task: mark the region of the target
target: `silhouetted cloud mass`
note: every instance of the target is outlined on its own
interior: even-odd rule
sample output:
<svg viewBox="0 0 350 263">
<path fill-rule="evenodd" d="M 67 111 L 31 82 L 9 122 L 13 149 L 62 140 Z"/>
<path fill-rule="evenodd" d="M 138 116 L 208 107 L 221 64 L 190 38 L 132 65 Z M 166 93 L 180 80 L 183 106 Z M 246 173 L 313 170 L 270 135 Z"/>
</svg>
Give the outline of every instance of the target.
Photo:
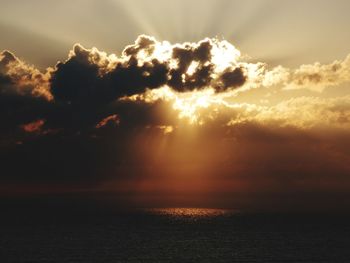
<svg viewBox="0 0 350 263">
<path fill-rule="evenodd" d="M 3 51 L 0 55 L 0 183 L 7 187 L 41 185 L 79 186 L 80 188 L 110 191 L 120 195 L 135 195 L 142 199 L 143 195 L 190 194 L 207 195 L 214 193 L 224 204 L 231 205 L 236 196 L 243 196 L 251 194 L 252 202 L 259 203 L 259 194 L 269 196 L 291 196 L 296 192 L 300 193 L 299 199 L 314 192 L 325 198 L 326 193 L 345 193 L 350 190 L 350 144 L 350 98 L 346 88 L 350 79 L 349 58 L 326 65 L 319 64 L 303 65 L 294 71 L 282 66 L 271 69 L 264 63 L 245 63 L 238 50 L 228 42 L 215 39 L 205 39 L 196 43 L 172 44 L 158 41 L 152 37 L 142 35 L 131 45 L 126 47 L 120 56 L 105 53 L 95 48 L 87 49 L 77 43 L 69 53 L 68 58 L 43 72 L 24 62 L 9 51 Z M 195 182 L 204 184 L 195 191 Z"/>
</svg>

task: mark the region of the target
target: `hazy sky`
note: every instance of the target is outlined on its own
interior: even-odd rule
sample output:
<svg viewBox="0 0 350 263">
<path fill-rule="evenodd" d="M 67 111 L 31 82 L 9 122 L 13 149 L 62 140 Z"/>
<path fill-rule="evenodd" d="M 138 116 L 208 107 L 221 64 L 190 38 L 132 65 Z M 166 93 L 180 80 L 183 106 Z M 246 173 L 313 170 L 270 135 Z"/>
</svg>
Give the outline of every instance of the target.
<svg viewBox="0 0 350 263">
<path fill-rule="evenodd" d="M 0 4 L 0 163 L 0 195 L 86 193 L 93 195 L 110 193 L 120 204 L 140 206 L 196 206 L 271 209 L 346 209 L 350 204 L 350 60 L 349 1 L 312 0 L 304 1 L 251 0 L 247 1 L 212 0 L 160 1 L 124 0 L 84 1 L 2 0 Z"/>
<path fill-rule="evenodd" d="M 148 34 L 156 37 L 160 40 L 168 40 L 172 42 L 197 41 L 207 37 L 217 36 L 226 39 L 252 58 L 273 64 L 282 64 L 286 66 L 297 66 L 304 63 L 327 62 L 343 58 L 349 51 L 350 32 L 348 28 L 350 17 L 348 13 L 350 2 L 346 0 L 315 0 L 301 1 L 255 0 L 242 1 L 228 0 L 181 0 L 177 1 L 157 0 L 72 0 L 51 1 L 41 0 L 2 0 L 0 12 L 0 49 L 9 49 L 28 61 L 41 67 L 50 66 L 60 59 L 64 59 L 68 50 L 76 41 L 87 47 L 95 46 L 104 51 L 118 53 L 128 44 L 133 43 L 139 34 Z"/>
</svg>

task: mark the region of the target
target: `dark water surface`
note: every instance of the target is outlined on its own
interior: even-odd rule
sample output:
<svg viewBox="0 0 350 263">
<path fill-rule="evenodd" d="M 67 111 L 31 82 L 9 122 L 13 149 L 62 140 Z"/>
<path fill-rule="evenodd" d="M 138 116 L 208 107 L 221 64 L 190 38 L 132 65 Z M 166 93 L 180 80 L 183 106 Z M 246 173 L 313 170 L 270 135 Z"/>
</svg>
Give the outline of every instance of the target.
<svg viewBox="0 0 350 263">
<path fill-rule="evenodd" d="M 130 212 L 119 212 L 87 211 L 83 213 L 71 210 L 41 208 L 40 212 L 29 208 L 20 212 L 4 210 L 0 228 L 0 263 L 15 262 L 95 262 L 99 263 L 108 262 L 350 262 L 350 216 L 335 214 L 288 214 L 240 213 L 228 210 L 198 209 L 146 209 Z"/>
</svg>

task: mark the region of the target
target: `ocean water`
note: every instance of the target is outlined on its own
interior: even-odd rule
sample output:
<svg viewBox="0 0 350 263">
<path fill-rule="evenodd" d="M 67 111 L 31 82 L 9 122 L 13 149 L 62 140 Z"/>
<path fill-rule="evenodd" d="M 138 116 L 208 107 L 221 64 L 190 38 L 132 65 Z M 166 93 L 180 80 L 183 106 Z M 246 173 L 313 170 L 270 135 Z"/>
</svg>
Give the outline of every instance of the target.
<svg viewBox="0 0 350 263">
<path fill-rule="evenodd" d="M 88 210 L 83 212 L 61 208 L 53 209 L 41 208 L 40 211 L 27 208 L 20 211 L 7 211 L 2 215 L 0 229 L 0 263 L 55 262 L 59 263 L 72 262 L 96 263 L 113 262 L 239 262 L 350 262 L 350 216 L 337 214 L 300 214 L 244 213 L 232 210 L 193 208 L 140 209 L 132 211 L 102 211 Z"/>
</svg>

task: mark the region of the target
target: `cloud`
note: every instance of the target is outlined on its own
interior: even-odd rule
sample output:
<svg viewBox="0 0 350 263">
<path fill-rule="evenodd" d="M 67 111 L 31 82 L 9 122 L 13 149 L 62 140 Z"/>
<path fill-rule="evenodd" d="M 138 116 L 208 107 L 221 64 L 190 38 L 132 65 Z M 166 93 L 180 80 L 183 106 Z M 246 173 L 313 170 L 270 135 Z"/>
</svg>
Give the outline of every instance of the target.
<svg viewBox="0 0 350 263">
<path fill-rule="evenodd" d="M 232 70 L 227 71 L 222 74 L 221 79 L 223 86 L 219 88 L 224 90 L 230 87 L 238 87 L 242 86 L 245 82 L 246 81 L 246 77 L 242 68 L 235 68 L 235 69 L 231 71 Z"/>
<path fill-rule="evenodd" d="M 328 86 L 335 86 L 350 81 L 350 56 L 348 56 L 342 61 L 335 61 L 332 63 L 327 65 L 323 65 L 319 63 L 316 63 L 312 65 L 303 65 L 298 69 L 294 73 L 293 79 L 293 83 L 298 86 L 308 86 L 312 89 L 318 90 L 322 90 Z"/>
<path fill-rule="evenodd" d="M 120 121 L 118 115 L 114 114 L 114 115 L 109 116 L 100 121 L 96 126 L 97 130 L 98 129 L 108 126 L 106 125 L 119 125 Z"/>
<path fill-rule="evenodd" d="M 220 83 L 220 87 L 215 87 L 217 91 L 224 91 L 230 88 L 237 88 L 243 85 L 246 79 L 242 65 L 238 66 L 233 62 L 222 71 L 214 73 L 216 66 L 212 59 L 215 46 L 221 43 L 208 39 L 195 43 L 187 43 L 180 45 L 174 45 L 158 42 L 154 38 L 146 36 L 140 36 L 133 45 L 127 46 L 119 59 L 113 55 L 108 56 L 95 48 L 87 50 L 77 43 L 72 50 L 67 61 L 58 63 L 52 73 L 51 84 L 52 93 L 56 100 L 64 101 L 72 104 L 88 100 L 99 101 L 103 103 L 128 95 L 128 96 L 142 93 L 149 89 L 156 89 L 166 85 L 179 92 L 183 92 L 210 88 L 212 82 Z M 188 71 L 191 65 L 195 65 L 190 75 Z"/>
<path fill-rule="evenodd" d="M 6 140 L 2 138 L 14 137 L 19 132 L 21 125 L 23 125 L 40 119 L 44 119 L 49 111 L 52 103 L 52 96 L 49 89 L 48 81 L 49 75 L 41 73 L 39 70 L 23 62 L 10 52 L 8 51 L 3 51 L 0 55 L 0 118 L 2 124 L 0 130 L 1 141 Z"/>
<path fill-rule="evenodd" d="M 267 87 L 278 85 L 281 86 L 285 89 L 293 90 L 294 89 L 307 89 L 313 91 L 322 92 L 325 88 L 337 86 L 350 81 L 350 56 L 347 56 L 344 60 L 340 61 L 337 60 L 329 64 L 322 64 L 318 62 L 313 64 L 305 64 L 296 69 L 290 69 L 282 66 L 278 66 L 270 70 L 268 69 L 267 65 L 261 64 L 259 75 L 256 79 L 258 88 L 260 85 Z"/>
<path fill-rule="evenodd" d="M 39 132 L 44 124 L 46 122 L 43 120 L 39 119 L 39 120 L 25 124 L 26 125 L 22 125 L 22 129 L 26 132 L 31 133 Z"/>
<path fill-rule="evenodd" d="M 231 202 L 236 196 L 251 194 L 291 195 L 296 192 L 305 193 L 316 192 L 323 197 L 323 193 L 347 192 L 350 188 L 349 171 L 350 156 L 349 147 L 350 100 L 347 90 L 344 96 L 330 92 L 322 92 L 327 87 L 337 87 L 349 81 L 349 58 L 326 65 L 319 64 L 305 65 L 293 70 L 280 66 L 270 69 L 265 63 L 248 63 L 243 61 L 239 51 L 228 42 L 215 39 L 205 39 L 196 43 L 172 44 L 158 41 L 152 37 L 140 36 L 134 44 L 126 47 L 120 56 L 105 53 L 95 48 L 87 49 L 77 43 L 70 52 L 67 59 L 42 72 L 24 62 L 8 51 L 2 52 L 0 56 L 0 158 L 1 162 L 0 181 L 5 184 L 50 184 L 77 185 L 101 191 L 113 191 L 117 189 L 130 195 L 152 194 L 153 192 L 192 195 L 191 190 L 200 182 L 201 188 L 197 194 L 230 197 Z M 260 198 L 255 198 L 253 202 L 258 203 Z"/>
<path fill-rule="evenodd" d="M 48 100 L 52 99 L 49 89 L 47 80 L 48 76 L 43 74 L 38 70 L 33 67 L 26 64 L 17 58 L 15 55 L 8 51 L 3 51 L 0 55 L 0 82 L 1 94 L 39 97 Z"/>
</svg>

